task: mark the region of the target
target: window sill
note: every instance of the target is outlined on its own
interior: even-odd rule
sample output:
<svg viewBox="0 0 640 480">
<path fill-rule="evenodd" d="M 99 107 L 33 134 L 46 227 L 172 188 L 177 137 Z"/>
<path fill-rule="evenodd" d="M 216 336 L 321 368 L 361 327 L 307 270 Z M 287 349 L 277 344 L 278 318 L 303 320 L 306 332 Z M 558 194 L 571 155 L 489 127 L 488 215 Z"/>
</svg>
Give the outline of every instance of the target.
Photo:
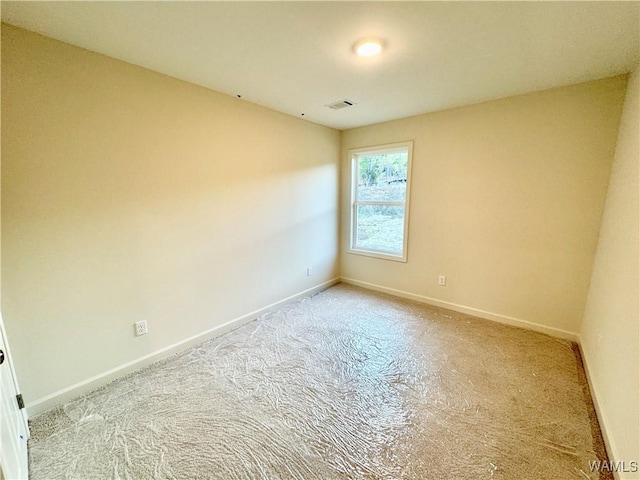
<svg viewBox="0 0 640 480">
<path fill-rule="evenodd" d="M 346 253 L 351 254 L 370 257 L 375 258 L 394 261 L 403 263 L 407 263 L 406 255 L 396 255 L 387 253 L 365 250 L 353 249 L 351 248 L 346 251 Z"/>
</svg>

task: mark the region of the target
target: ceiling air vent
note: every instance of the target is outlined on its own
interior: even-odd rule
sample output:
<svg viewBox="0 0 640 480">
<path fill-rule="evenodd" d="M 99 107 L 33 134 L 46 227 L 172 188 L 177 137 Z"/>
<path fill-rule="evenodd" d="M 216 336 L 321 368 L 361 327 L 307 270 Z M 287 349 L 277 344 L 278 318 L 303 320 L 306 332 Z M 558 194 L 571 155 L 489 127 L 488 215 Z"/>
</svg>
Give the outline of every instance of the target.
<svg viewBox="0 0 640 480">
<path fill-rule="evenodd" d="M 329 109 L 337 110 L 353 106 L 356 103 L 349 100 L 343 100 L 335 102 L 326 105 L 326 107 L 331 108 Z"/>
</svg>

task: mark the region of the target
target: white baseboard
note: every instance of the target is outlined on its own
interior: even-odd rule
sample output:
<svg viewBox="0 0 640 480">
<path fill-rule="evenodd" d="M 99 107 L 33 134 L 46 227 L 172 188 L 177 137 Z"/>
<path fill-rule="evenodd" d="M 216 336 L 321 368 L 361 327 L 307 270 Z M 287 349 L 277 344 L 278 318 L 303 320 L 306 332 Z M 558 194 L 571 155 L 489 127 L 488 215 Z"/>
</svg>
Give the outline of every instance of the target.
<svg viewBox="0 0 640 480">
<path fill-rule="evenodd" d="M 188 349 L 196 345 L 234 329 L 284 305 L 304 297 L 309 296 L 326 289 L 340 282 L 340 278 L 334 278 L 281 300 L 202 332 L 132 361 L 126 363 L 31 402 L 27 403 L 26 409 L 29 416 L 33 416 L 48 410 L 58 405 L 78 397 L 129 373 L 135 371 L 174 354 Z"/>
<path fill-rule="evenodd" d="M 578 342 L 580 336 L 576 333 L 543 325 L 533 322 L 462 305 L 440 300 L 433 298 L 366 282 L 346 277 L 340 277 L 341 282 L 358 286 L 380 292 L 440 307 L 475 316 L 485 319 L 501 323 L 519 327 L 556 337 Z"/>
<path fill-rule="evenodd" d="M 392 295 L 453 310 L 498 322 L 528 329 L 577 342 L 579 338 L 576 333 L 542 325 L 532 322 L 440 300 L 416 294 L 374 284 L 346 277 L 332 279 L 276 302 L 171 345 L 87 379 L 26 404 L 26 409 L 30 417 L 36 415 L 91 391 L 120 377 L 203 342 L 223 334 L 255 319 L 263 314 L 306 296 L 319 292 L 340 282 L 354 285 Z"/>
<path fill-rule="evenodd" d="M 611 462 L 615 462 L 616 455 L 615 454 L 616 451 L 612 437 L 609 433 L 608 423 L 603 411 L 600 407 L 599 394 L 589 369 L 589 361 L 583 347 L 581 336 L 576 344 L 578 344 L 586 377 L 592 400 L 601 431 L 607 453 Z M 618 471 L 612 471 L 614 479 L 618 480 L 620 477 Z"/>
</svg>

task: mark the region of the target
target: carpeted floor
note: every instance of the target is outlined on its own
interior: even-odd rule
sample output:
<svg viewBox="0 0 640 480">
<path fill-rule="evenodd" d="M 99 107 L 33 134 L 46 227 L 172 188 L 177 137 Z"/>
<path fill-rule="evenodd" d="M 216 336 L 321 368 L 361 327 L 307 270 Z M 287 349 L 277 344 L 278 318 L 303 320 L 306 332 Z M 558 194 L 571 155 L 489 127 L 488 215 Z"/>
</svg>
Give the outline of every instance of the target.
<svg viewBox="0 0 640 480">
<path fill-rule="evenodd" d="M 30 471 L 32 479 L 78 478 L 273 479 L 474 479 L 543 479 L 600 478 L 589 470 L 589 460 L 597 460 L 598 429 L 593 432 L 581 365 L 570 342 L 445 310 L 393 298 L 340 284 L 313 297 L 299 301 L 225 335 L 131 375 L 31 420 Z"/>
</svg>

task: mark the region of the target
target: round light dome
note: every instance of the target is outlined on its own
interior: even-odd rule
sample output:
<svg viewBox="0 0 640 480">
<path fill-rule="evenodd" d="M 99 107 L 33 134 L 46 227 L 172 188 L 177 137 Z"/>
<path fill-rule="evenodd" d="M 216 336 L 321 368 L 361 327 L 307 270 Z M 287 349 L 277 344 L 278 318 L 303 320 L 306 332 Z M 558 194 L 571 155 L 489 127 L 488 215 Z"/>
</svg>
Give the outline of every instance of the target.
<svg viewBox="0 0 640 480">
<path fill-rule="evenodd" d="M 382 51 L 383 47 L 383 41 L 376 39 L 368 39 L 357 42 L 354 46 L 354 51 L 360 56 L 370 57 L 377 55 Z"/>
</svg>

